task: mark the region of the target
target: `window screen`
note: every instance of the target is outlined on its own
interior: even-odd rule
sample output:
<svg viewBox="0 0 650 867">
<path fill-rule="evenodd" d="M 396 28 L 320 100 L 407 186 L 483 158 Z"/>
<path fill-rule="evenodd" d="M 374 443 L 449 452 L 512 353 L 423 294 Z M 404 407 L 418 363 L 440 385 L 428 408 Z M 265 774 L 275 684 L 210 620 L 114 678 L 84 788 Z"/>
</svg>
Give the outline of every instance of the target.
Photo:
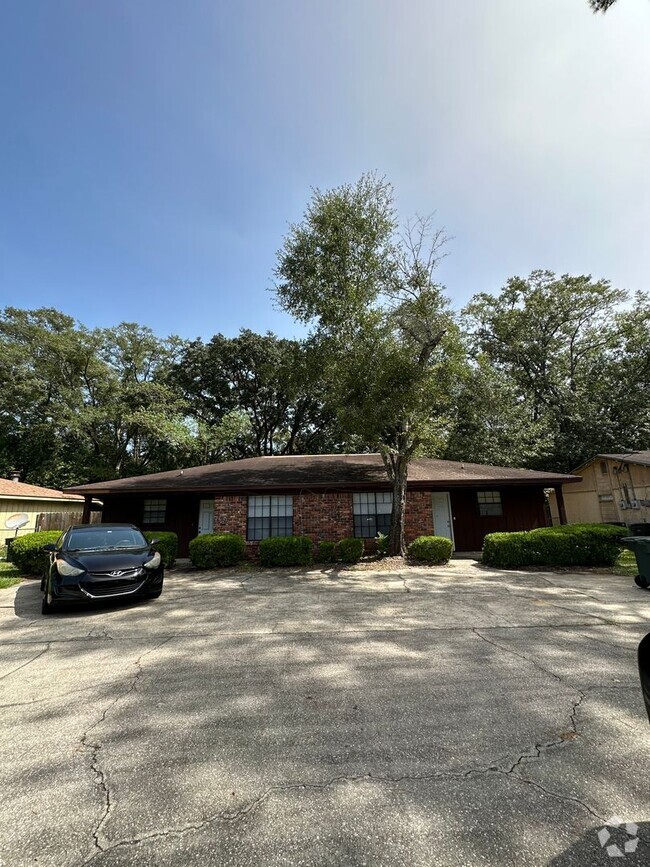
<svg viewBox="0 0 650 867">
<path fill-rule="evenodd" d="M 499 491 L 478 491 L 477 496 L 480 516 L 502 516 L 503 512 L 502 508 L 501 495 Z"/>
<path fill-rule="evenodd" d="M 144 499 L 143 524 L 162 524 L 165 522 L 166 508 L 166 499 Z"/>
<path fill-rule="evenodd" d="M 289 496 L 249 496 L 248 504 L 247 539 L 251 541 L 258 541 L 271 536 L 293 536 L 293 498 Z"/>
<path fill-rule="evenodd" d="M 392 493 L 378 493 L 373 492 L 353 494 L 354 535 L 363 538 L 375 538 L 379 532 L 389 535 L 392 507 Z"/>
</svg>

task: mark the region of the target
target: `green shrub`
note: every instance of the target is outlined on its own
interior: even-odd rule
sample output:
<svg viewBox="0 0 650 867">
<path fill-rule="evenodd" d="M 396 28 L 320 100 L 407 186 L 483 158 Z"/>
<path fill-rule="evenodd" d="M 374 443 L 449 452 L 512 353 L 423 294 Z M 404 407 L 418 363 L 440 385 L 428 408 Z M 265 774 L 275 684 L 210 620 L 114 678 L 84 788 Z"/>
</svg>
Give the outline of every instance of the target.
<svg viewBox="0 0 650 867">
<path fill-rule="evenodd" d="M 351 564 L 358 563 L 364 552 L 364 544 L 363 539 L 354 537 L 342 539 L 338 544 L 339 556 L 344 563 Z"/>
<path fill-rule="evenodd" d="M 307 536 L 290 536 L 288 537 L 270 537 L 262 540 L 259 545 L 259 557 L 261 565 L 269 567 L 284 566 L 303 566 L 311 563 L 313 544 L 311 538 Z"/>
<path fill-rule="evenodd" d="M 149 543 L 155 539 L 157 543 L 154 547 L 156 551 L 160 552 L 164 567 L 168 568 L 174 565 L 178 549 L 178 538 L 176 533 L 167 531 L 144 531 L 143 534 Z"/>
<path fill-rule="evenodd" d="M 451 540 L 445 537 L 431 536 L 420 536 L 411 543 L 408 547 L 408 553 L 411 558 L 431 564 L 435 565 L 444 563 L 448 561 L 452 554 L 453 546 Z"/>
<path fill-rule="evenodd" d="M 202 534 L 189 542 L 189 554 L 191 562 L 198 568 L 217 568 L 237 565 L 245 556 L 246 546 L 242 536 L 230 533 L 221 533 L 217 534 Z"/>
<path fill-rule="evenodd" d="M 13 539 L 8 551 L 8 559 L 19 569 L 22 574 L 30 576 L 40 576 L 49 568 L 49 554 L 42 551 L 42 545 L 55 544 L 62 535 L 61 531 L 53 530 L 33 533 Z"/>
<path fill-rule="evenodd" d="M 615 564 L 622 546 L 619 540 L 628 534 L 627 528 L 604 524 L 569 524 L 523 532 L 495 533 L 485 536 L 482 559 L 485 564 L 501 568 L 520 568 L 530 566 L 570 567 L 609 567 Z"/>
<path fill-rule="evenodd" d="M 526 552 L 526 532 L 496 532 L 485 536 L 483 545 L 482 560 L 484 564 L 502 568 L 514 568 L 524 565 L 532 565 Z"/>
<path fill-rule="evenodd" d="M 315 558 L 318 563 L 332 563 L 336 561 L 337 557 L 336 543 L 329 541 L 320 541 Z"/>
<path fill-rule="evenodd" d="M 380 532 L 375 538 L 376 548 L 377 553 L 380 557 L 384 557 L 388 555 L 389 545 L 389 536 Z"/>
</svg>

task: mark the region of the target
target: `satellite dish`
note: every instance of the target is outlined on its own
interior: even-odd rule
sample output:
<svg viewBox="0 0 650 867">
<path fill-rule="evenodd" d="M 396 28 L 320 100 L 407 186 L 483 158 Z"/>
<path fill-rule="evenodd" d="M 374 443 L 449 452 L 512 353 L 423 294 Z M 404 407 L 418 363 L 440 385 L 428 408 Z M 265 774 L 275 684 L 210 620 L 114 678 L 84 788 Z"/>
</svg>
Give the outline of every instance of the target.
<svg viewBox="0 0 650 867">
<path fill-rule="evenodd" d="M 5 521 L 5 528 L 15 530 L 19 529 L 26 525 L 29 521 L 29 515 L 26 513 L 17 513 L 9 516 Z"/>
</svg>

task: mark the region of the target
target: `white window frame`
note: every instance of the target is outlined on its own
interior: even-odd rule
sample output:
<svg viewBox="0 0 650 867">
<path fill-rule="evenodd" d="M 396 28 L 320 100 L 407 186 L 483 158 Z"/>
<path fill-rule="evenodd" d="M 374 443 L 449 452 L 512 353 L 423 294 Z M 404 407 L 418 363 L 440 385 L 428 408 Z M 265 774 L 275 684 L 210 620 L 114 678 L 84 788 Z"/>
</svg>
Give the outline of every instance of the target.
<svg viewBox="0 0 650 867">
<path fill-rule="evenodd" d="M 484 490 L 482 491 L 477 491 L 477 499 L 479 514 L 482 517 L 503 517 L 503 506 L 500 490 Z"/>
<path fill-rule="evenodd" d="M 247 512 L 247 541 L 258 541 L 271 537 L 284 537 L 293 536 L 293 495 L 257 495 L 248 497 Z"/>
<path fill-rule="evenodd" d="M 390 519 L 392 512 L 392 492 L 364 492 L 353 494 L 353 508 L 354 536 L 361 538 L 375 538 L 379 532 L 389 535 L 390 529 Z"/>
<path fill-rule="evenodd" d="M 165 523 L 166 515 L 167 500 L 163 498 L 151 498 L 143 500 L 143 524 L 148 525 L 159 525 Z"/>
</svg>

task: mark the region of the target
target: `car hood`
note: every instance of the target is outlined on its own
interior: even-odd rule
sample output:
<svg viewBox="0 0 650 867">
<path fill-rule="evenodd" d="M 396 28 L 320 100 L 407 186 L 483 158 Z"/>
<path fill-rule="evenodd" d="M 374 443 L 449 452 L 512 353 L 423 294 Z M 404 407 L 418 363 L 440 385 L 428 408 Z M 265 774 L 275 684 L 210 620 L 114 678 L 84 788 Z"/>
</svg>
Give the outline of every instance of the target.
<svg viewBox="0 0 650 867">
<path fill-rule="evenodd" d="M 130 551 L 90 552 L 64 552 L 65 559 L 88 572 L 96 572 L 101 573 L 113 571 L 125 571 L 140 567 L 152 557 L 152 551 L 148 549 L 139 549 Z"/>
</svg>

